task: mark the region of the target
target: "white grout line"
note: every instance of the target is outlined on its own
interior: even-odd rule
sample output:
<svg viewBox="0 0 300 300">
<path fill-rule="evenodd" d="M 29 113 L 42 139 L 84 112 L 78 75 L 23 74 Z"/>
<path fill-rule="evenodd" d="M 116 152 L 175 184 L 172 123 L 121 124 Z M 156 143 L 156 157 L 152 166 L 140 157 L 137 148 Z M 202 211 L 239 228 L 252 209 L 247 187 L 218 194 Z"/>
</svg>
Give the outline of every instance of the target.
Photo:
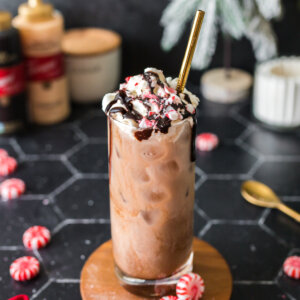
<svg viewBox="0 0 300 300">
<path fill-rule="evenodd" d="M 248 226 L 254 226 L 258 225 L 258 221 L 256 220 L 232 220 L 218 219 L 214 219 L 210 221 L 212 224 L 213 225 L 231 225 Z"/>
<path fill-rule="evenodd" d="M 83 224 L 87 225 L 92 224 L 110 224 L 110 220 L 108 219 L 100 218 L 98 219 L 66 219 L 64 220 L 55 227 L 52 231 L 52 236 L 53 236 L 59 232 L 60 230 L 66 226 L 73 224 Z"/>
<path fill-rule="evenodd" d="M 72 147 L 64 153 L 65 156 L 69 158 L 71 156 L 82 149 L 83 147 L 84 149 L 84 146 L 88 144 L 88 140 L 84 140 L 80 142 Z"/>
<path fill-rule="evenodd" d="M 204 226 L 202 230 L 200 230 L 199 234 L 198 232 L 198 237 L 202 238 L 209 230 L 210 229 L 212 225 L 211 221 L 208 221 L 206 225 Z"/>
<path fill-rule="evenodd" d="M 259 226 L 264 225 L 264 223 L 269 214 L 270 214 L 271 208 L 268 208 L 264 209 L 264 210 L 260 218 L 258 224 L 261 225 Z"/>
<path fill-rule="evenodd" d="M 257 160 L 250 169 L 247 174 L 251 177 L 255 176 L 254 175 L 264 162 L 265 161 L 263 157 L 259 157 Z"/>
<path fill-rule="evenodd" d="M 248 144 L 247 144 L 243 141 L 237 140 L 236 139 L 235 144 L 238 146 L 246 152 L 252 156 L 258 159 L 260 158 L 264 158 L 264 155 Z"/>
<path fill-rule="evenodd" d="M 265 155 L 265 160 L 269 162 L 269 161 L 276 162 L 300 162 L 300 156 L 298 155 L 291 155 L 287 156 L 281 155 L 267 155 L 266 157 Z"/>
<path fill-rule="evenodd" d="M 66 189 L 70 186 L 75 182 L 77 181 L 78 177 L 75 175 L 74 175 L 68 179 L 55 189 L 49 194 L 49 197 L 54 197 Z"/>
<path fill-rule="evenodd" d="M 79 170 L 73 166 L 73 165 L 68 159 L 66 156 L 63 156 L 61 159 L 62 162 L 65 166 L 71 173 L 71 174 L 75 176 L 80 174 Z"/>
<path fill-rule="evenodd" d="M 210 221 L 210 219 L 204 211 L 200 208 L 199 207 L 195 202 L 194 207 L 194 209 L 198 215 L 202 217 L 202 218 L 208 222 Z"/>
<path fill-rule="evenodd" d="M 36 298 L 38 296 L 47 288 L 48 288 L 53 281 L 54 280 L 50 279 L 39 289 L 38 290 L 38 291 L 33 294 L 31 298 L 32 300 Z"/>
<path fill-rule="evenodd" d="M 78 137 L 82 140 L 80 141 L 86 141 L 88 140 L 88 136 L 82 131 L 79 125 L 81 124 L 78 123 L 77 125 L 74 121 L 71 126 L 71 127 L 77 136 Z"/>
<path fill-rule="evenodd" d="M 300 202 L 300 196 L 281 196 L 280 198 L 285 202 Z"/>
<path fill-rule="evenodd" d="M 0 246 L 0 251 L 11 251 L 24 250 L 24 246 L 19 245 L 21 246 Z"/>
<path fill-rule="evenodd" d="M 234 280 L 233 283 L 237 285 L 252 285 L 256 284 L 259 285 L 274 285 L 276 284 L 275 281 L 261 280 L 262 281 L 248 280 Z"/>
<path fill-rule="evenodd" d="M 249 125 L 241 134 L 241 135 L 236 138 L 236 141 L 239 142 L 244 142 L 245 139 L 249 137 L 252 133 L 256 131 L 256 130 L 255 126 L 251 125 Z"/>
<path fill-rule="evenodd" d="M 80 283 L 80 279 L 66 278 L 62 278 L 64 279 L 55 279 L 53 280 L 57 283 L 63 284 L 64 283 Z"/>
<path fill-rule="evenodd" d="M 274 239 L 279 243 L 284 246 L 288 247 L 289 246 L 287 242 L 283 239 L 279 237 L 276 233 L 264 224 L 259 224 L 259 227 L 264 231 L 270 236 Z"/>
<path fill-rule="evenodd" d="M 24 194 L 20 196 L 19 195 L 18 199 L 26 201 L 34 200 L 41 201 L 39 200 L 43 200 L 48 197 L 47 196 L 46 194 Z"/>
<path fill-rule="evenodd" d="M 249 175 L 247 174 L 208 174 L 207 177 L 208 180 L 245 180 L 249 179 Z"/>
</svg>

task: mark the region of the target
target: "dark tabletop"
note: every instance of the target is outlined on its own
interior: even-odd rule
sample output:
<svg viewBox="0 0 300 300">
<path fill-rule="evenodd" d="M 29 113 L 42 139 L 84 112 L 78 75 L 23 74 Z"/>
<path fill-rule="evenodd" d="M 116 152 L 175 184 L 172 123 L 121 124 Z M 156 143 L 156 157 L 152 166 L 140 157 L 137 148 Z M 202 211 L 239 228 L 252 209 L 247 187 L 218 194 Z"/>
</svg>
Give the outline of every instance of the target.
<svg viewBox="0 0 300 300">
<path fill-rule="evenodd" d="M 25 180 L 28 189 L 21 198 L 7 202 L 0 202 L 0 300 L 4 300 L 18 294 L 24 293 L 37 300 L 80 300 L 79 285 L 80 271 L 84 263 L 93 250 L 110 237 L 106 128 L 106 119 L 98 107 L 76 107 L 71 118 L 62 124 L 53 127 L 33 128 L 14 136 L 0 138 L 0 147 L 7 149 L 9 154 L 17 158 L 19 165 L 13 176 Z M 272 187 L 290 207 L 300 211 L 300 131 L 289 133 L 276 133 L 263 128 L 251 118 L 249 100 L 233 105 L 214 104 L 203 100 L 200 106 L 198 117 L 198 132 L 211 131 L 219 136 L 221 143 L 217 149 L 208 153 L 197 153 L 195 213 L 195 235 L 209 242 L 221 252 L 230 265 L 234 280 L 233 300 L 262 299 L 300 299 L 300 283 L 282 274 L 282 263 L 288 255 L 300 253 L 300 225 L 279 212 L 252 206 L 244 201 L 239 192 L 242 181 L 253 178 L 264 182 Z M 25 255 L 34 255 L 41 261 L 41 273 L 37 278 L 27 283 L 15 283 L 9 276 L 9 265 L 16 258 Z M 52 243 L 46 248 L 35 252 L 26 251 L 22 244 L 22 234 L 31 225 L 45 225 L 52 231 Z"/>
</svg>

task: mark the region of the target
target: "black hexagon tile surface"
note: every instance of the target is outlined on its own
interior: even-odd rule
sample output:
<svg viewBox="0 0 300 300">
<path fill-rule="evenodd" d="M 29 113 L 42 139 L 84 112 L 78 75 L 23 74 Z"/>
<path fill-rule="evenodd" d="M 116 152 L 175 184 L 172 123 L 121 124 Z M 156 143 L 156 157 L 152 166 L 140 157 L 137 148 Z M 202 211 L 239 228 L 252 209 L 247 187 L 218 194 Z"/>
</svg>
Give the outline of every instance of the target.
<svg viewBox="0 0 300 300">
<path fill-rule="evenodd" d="M 31 226 L 38 225 L 45 226 L 51 230 L 61 222 L 60 218 L 56 215 L 52 206 L 47 199 L 43 201 L 35 200 L 20 200 L 16 199 L 6 202 L 0 201 L 0 226 L 1 230 L 0 239 L 0 246 L 11 246 L 22 245 L 22 236 L 24 232 L 27 228 Z"/>
<path fill-rule="evenodd" d="M 242 197 L 240 193 L 240 188 L 243 181 L 239 180 L 207 180 L 200 186 L 196 192 L 195 199 L 196 203 L 198 207 L 205 211 L 208 217 L 213 219 L 230 220 L 258 220 L 262 213 L 262 209 L 254 206 L 245 201 Z"/>
<path fill-rule="evenodd" d="M 71 177 L 71 173 L 61 161 L 57 160 L 46 160 L 42 160 L 26 161 L 20 163 L 16 171 L 9 177 L 16 177 L 21 179 L 26 182 L 26 194 L 49 194 L 58 187 Z"/>
<path fill-rule="evenodd" d="M 31 300 L 81 300 L 79 289 L 81 269 L 88 256 L 101 244 L 110 238 L 107 143 L 107 131 L 106 118 L 98 107 L 90 106 L 83 108 L 75 105 L 73 115 L 64 123 L 56 126 L 37 128 L 33 127 L 26 131 L 15 136 L 0 138 L 0 148 L 4 148 L 19 161 L 18 170 L 10 176 L 20 178 L 26 182 L 27 188 L 26 193 L 18 199 L 7 202 L 0 201 L 0 300 L 22 293 L 29 294 Z M 250 108 L 247 102 L 227 106 L 205 101 L 200 104 L 197 132 L 211 131 L 220 136 L 220 146 L 210 153 L 197 152 L 196 171 L 194 225 L 194 234 L 215 246 L 228 261 L 233 275 L 234 284 L 232 300 L 265 299 L 300 299 L 299 285 L 282 274 L 281 266 L 285 258 L 299 248 L 300 225 L 279 212 L 252 206 L 243 200 L 240 194 L 240 186 L 243 180 L 254 178 L 270 185 L 293 208 L 300 211 L 300 150 L 299 133 L 278 134 L 267 130 L 255 123 L 249 112 Z M 10 277 L 8 271 L 10 263 L 16 258 L 26 254 L 35 256 L 41 261 L 42 269 L 41 274 L 34 280 L 24 284 L 14 282 Z M 51 243 L 45 248 L 33 253 L 25 250 L 22 244 L 22 234 L 31 225 L 43 225 L 49 228 L 53 235 Z M 199 86 L 191 87 L 196 93 Z"/>
<path fill-rule="evenodd" d="M 232 300 L 239 300 L 243 299 L 256 300 L 265 300 L 269 299 L 276 300 L 280 300 L 287 299 L 287 296 L 274 284 L 257 284 L 252 284 L 234 285 L 233 293 L 232 296 Z"/>
<path fill-rule="evenodd" d="M 283 239 L 288 242 L 290 246 L 300 248 L 300 228 L 299 223 L 287 216 L 276 210 L 272 210 L 268 215 L 265 221 L 265 225 L 275 232 L 277 236 L 281 237 Z M 285 204 L 297 211 L 300 212 L 300 202 L 286 202 Z"/>
<path fill-rule="evenodd" d="M 60 231 L 55 234 L 50 245 L 46 248 L 39 251 L 43 259 L 46 268 L 51 278 L 56 278 L 60 279 L 65 278 L 74 278 L 79 279 L 81 270 L 85 261 L 91 253 L 93 249 L 95 249 L 110 238 L 110 224 L 66 224 Z"/>
<path fill-rule="evenodd" d="M 197 120 L 197 132 L 201 133 L 204 132 L 212 132 L 218 135 L 218 136 L 221 140 L 222 141 L 231 141 L 241 135 L 245 128 L 244 126 L 233 119 L 229 117 L 225 116 L 221 117 L 217 116 L 216 117 L 210 116 L 204 116 L 200 115 Z"/>
<path fill-rule="evenodd" d="M 17 135 L 17 141 L 23 151 L 27 154 L 42 154 L 40 155 L 49 154 L 63 154 L 69 149 L 76 145 L 80 140 L 77 134 L 71 127 L 63 126 L 53 126 L 49 127 L 35 128 L 26 131 L 22 133 Z"/>
<path fill-rule="evenodd" d="M 216 225 L 212 225 L 210 229 L 203 237 L 203 238 L 217 248 L 224 256 L 231 268 L 235 280 L 267 280 L 271 281 L 276 277 L 277 273 L 280 268 L 282 263 L 288 252 L 288 248 L 281 244 L 267 233 L 257 226 L 247 225 L 241 226 L 230 224 L 218 224 Z M 272 255 L 270 249 L 276 250 L 276 255 Z"/>
<path fill-rule="evenodd" d="M 107 153 L 107 145 L 102 143 L 91 143 L 86 145 L 81 149 L 73 154 L 70 158 L 70 162 L 82 173 L 108 173 L 108 167 L 107 169 L 108 164 Z"/>
<path fill-rule="evenodd" d="M 198 167 L 208 174 L 246 174 L 251 168 L 255 163 L 257 159 L 251 154 L 247 152 L 241 148 L 235 145 L 229 144 L 224 144 L 210 152 L 203 152 L 197 151 L 197 159 L 196 163 Z"/>
<path fill-rule="evenodd" d="M 260 130 L 256 130 L 249 135 L 245 141 L 249 145 L 254 148 L 259 152 L 265 155 L 280 155 L 295 156 L 299 155 L 300 143 L 300 133 L 280 133 L 272 132 L 266 129 L 262 129 Z"/>
<path fill-rule="evenodd" d="M 90 117 L 83 121 L 80 127 L 81 129 L 88 137 L 93 138 L 106 138 L 107 136 L 107 126 L 106 119 L 105 115 L 101 112 L 100 111 L 100 116 L 98 115 Z"/>
<path fill-rule="evenodd" d="M 77 300 L 81 300 L 80 292 L 79 287 L 79 283 L 65 282 L 51 282 L 47 287 L 47 288 L 41 291 L 34 299 L 37 300 L 63 300 L 68 299 Z"/>
<path fill-rule="evenodd" d="M 255 179 L 263 182 L 271 187 L 278 195 L 285 196 L 300 196 L 300 186 L 299 182 L 300 174 L 300 161 L 279 161 L 267 161 L 262 164 L 254 175 Z"/>
<path fill-rule="evenodd" d="M 76 180 L 73 184 L 56 196 L 56 203 L 66 218 L 75 219 L 81 219 L 96 218 L 109 219 L 109 202 L 108 179 L 91 179 L 80 179 Z"/>
</svg>

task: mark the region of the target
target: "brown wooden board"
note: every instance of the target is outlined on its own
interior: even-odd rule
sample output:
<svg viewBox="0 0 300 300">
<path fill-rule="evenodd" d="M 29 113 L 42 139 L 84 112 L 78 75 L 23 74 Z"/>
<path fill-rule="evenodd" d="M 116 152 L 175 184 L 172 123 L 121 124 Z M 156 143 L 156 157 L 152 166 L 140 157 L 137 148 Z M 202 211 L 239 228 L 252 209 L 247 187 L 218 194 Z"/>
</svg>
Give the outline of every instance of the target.
<svg viewBox="0 0 300 300">
<path fill-rule="evenodd" d="M 86 262 L 82 270 L 80 287 L 83 300 L 115 300 L 142 300 L 146 298 L 136 296 L 130 293 L 120 286 L 114 272 L 114 265 L 112 253 L 112 242 L 110 240 L 95 250 Z M 193 246 L 194 256 L 193 271 L 201 275 L 205 282 L 205 292 L 203 298 L 205 300 L 229 300 L 232 292 L 232 278 L 230 270 L 227 263 L 218 251 L 208 243 L 194 237 Z"/>
</svg>

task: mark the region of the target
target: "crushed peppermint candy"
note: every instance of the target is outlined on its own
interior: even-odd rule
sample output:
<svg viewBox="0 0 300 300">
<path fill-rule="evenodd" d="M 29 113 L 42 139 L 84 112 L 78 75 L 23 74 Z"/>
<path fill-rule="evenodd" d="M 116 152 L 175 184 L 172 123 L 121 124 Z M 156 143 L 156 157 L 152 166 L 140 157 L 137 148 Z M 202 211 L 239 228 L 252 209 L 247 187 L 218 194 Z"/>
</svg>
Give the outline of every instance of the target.
<svg viewBox="0 0 300 300">
<path fill-rule="evenodd" d="M 144 73 L 134 76 L 129 76 L 125 78 L 125 83 L 120 84 L 119 90 L 114 93 L 110 93 L 105 95 L 102 102 L 102 107 L 106 114 L 121 122 L 136 128 L 145 129 L 150 129 L 167 133 L 169 128 L 174 122 L 178 122 L 189 117 L 194 123 L 195 114 L 199 99 L 189 91 L 185 89 L 183 93 L 178 93 L 176 89 L 177 79 L 166 78 L 161 70 L 153 68 L 145 68 Z"/>
</svg>

